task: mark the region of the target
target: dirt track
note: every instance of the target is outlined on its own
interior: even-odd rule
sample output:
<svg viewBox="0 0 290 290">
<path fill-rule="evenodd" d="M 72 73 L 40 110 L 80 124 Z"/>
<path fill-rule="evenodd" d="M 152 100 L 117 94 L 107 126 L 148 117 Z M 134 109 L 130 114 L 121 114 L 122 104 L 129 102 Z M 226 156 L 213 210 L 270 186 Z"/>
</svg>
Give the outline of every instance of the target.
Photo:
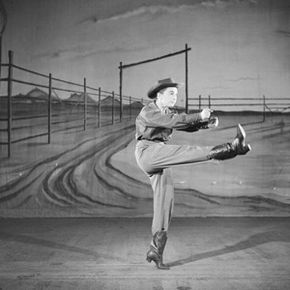
<svg viewBox="0 0 290 290">
<path fill-rule="evenodd" d="M 131 122 L 124 124 L 119 124 L 96 131 L 84 132 L 82 136 L 73 134 L 59 135 L 55 144 L 43 146 L 27 144 L 26 151 L 13 160 L 2 163 L 1 170 L 8 179 L 11 175 L 12 181 L 3 180 L 0 189 L 0 215 L 8 217 L 36 217 L 105 216 L 103 217 L 122 216 L 130 217 L 139 216 L 152 216 L 152 191 L 147 178 L 136 165 L 134 157 L 134 126 Z M 251 188 L 248 184 L 259 181 L 260 177 L 271 185 L 270 179 L 276 175 L 262 175 L 277 171 L 280 180 L 281 190 L 287 187 L 287 180 L 282 181 L 283 176 L 288 176 L 286 171 L 289 160 L 281 155 L 282 150 L 288 150 L 284 139 L 288 137 L 288 131 L 281 134 L 275 124 L 254 122 L 246 126 L 248 138 L 254 146 L 255 150 L 245 157 L 239 158 L 216 165 L 212 163 L 174 169 L 177 180 L 174 216 L 290 216 L 290 205 L 287 201 L 287 196 L 268 194 L 269 188 L 256 186 L 263 194 L 250 193 Z M 221 142 L 234 134 L 234 126 L 227 126 L 233 124 L 232 120 L 213 132 L 202 132 L 198 135 L 177 134 L 176 143 L 189 142 L 188 137 L 201 136 L 199 143 L 204 146 L 211 138 Z M 280 140 L 280 151 L 270 151 L 272 155 L 268 155 L 267 144 L 271 144 L 273 133 L 275 139 Z M 280 158 L 282 162 L 277 169 L 274 164 L 259 168 L 259 162 L 269 162 Z M 246 182 L 239 184 L 233 183 L 238 175 L 242 175 Z M 209 176 L 218 181 L 214 184 L 207 185 Z M 177 182 L 185 180 L 184 185 Z M 228 189 L 231 194 L 225 194 Z M 284 171 L 278 170 L 282 167 Z"/>
</svg>

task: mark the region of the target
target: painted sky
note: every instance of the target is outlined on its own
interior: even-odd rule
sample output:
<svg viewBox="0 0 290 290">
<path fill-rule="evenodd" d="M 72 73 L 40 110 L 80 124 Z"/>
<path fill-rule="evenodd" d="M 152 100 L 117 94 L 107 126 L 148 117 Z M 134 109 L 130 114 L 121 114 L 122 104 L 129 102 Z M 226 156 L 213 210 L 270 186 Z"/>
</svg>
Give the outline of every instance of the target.
<svg viewBox="0 0 290 290">
<path fill-rule="evenodd" d="M 7 61 L 7 50 L 14 50 L 16 64 L 44 73 L 52 73 L 56 77 L 79 82 L 86 76 L 89 85 L 118 92 L 119 80 L 118 66 L 120 61 L 125 64 L 159 56 L 184 49 L 185 43 L 192 49 L 189 54 L 189 96 L 206 95 L 232 97 L 260 97 L 264 94 L 268 97 L 288 97 L 290 89 L 290 2 L 286 0 L 235 0 L 231 1 L 219 0 L 65 0 L 2 0 L 7 11 L 8 19 L 7 26 L 3 36 L 3 58 Z M 184 54 L 173 58 L 124 70 L 124 94 L 139 97 L 146 97 L 147 90 L 156 80 L 170 76 L 179 81 L 184 82 Z M 180 105 L 184 99 L 184 94 L 181 90 Z"/>
</svg>

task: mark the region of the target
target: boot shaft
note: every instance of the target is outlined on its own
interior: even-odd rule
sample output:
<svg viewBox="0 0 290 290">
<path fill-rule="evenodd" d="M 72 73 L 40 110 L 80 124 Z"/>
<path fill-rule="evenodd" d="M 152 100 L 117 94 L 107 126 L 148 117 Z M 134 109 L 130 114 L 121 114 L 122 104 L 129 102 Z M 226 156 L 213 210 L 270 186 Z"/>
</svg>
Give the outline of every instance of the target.
<svg viewBox="0 0 290 290">
<path fill-rule="evenodd" d="M 227 143 L 220 145 L 214 147 L 210 152 L 208 156 L 208 160 L 209 159 L 223 160 L 233 158 L 238 155 L 244 155 L 251 150 L 251 149 L 250 145 L 246 145 L 245 140 L 246 135 L 245 131 L 242 126 L 238 123 L 237 130 L 237 134 L 235 138 L 232 143 Z"/>
<path fill-rule="evenodd" d="M 208 159 L 224 160 L 232 158 L 234 158 L 237 154 L 236 150 L 233 148 L 232 144 L 228 143 L 226 143 L 213 147 L 208 156 Z"/>
<path fill-rule="evenodd" d="M 157 249 L 159 255 L 162 255 L 167 241 L 167 232 L 165 231 L 159 231 L 154 234 L 152 242 L 154 247 Z"/>
</svg>

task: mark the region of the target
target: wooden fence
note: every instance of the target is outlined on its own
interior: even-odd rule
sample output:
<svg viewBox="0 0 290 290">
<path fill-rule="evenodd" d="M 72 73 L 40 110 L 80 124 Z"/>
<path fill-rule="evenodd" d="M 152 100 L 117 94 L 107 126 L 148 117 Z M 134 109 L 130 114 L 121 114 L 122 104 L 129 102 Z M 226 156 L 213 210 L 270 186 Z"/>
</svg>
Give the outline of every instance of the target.
<svg viewBox="0 0 290 290">
<path fill-rule="evenodd" d="M 273 113 L 282 113 L 286 111 L 290 112 L 290 98 L 266 98 L 264 94 L 261 98 L 250 98 L 246 97 L 242 98 L 224 97 L 212 97 L 211 95 L 205 96 L 200 95 L 196 98 L 188 98 L 189 111 L 195 109 L 200 110 L 204 107 L 208 107 L 216 110 L 220 110 L 227 111 L 225 110 L 236 111 L 247 111 L 262 112 L 263 117 L 263 121 L 265 121 L 268 112 Z"/>
<path fill-rule="evenodd" d="M 7 76 L 1 77 L 0 81 L 2 90 L 8 92 L 0 97 L 0 145 L 7 145 L 7 156 L 11 157 L 12 144 L 43 136 L 47 136 L 47 143 L 51 143 L 53 133 L 64 130 L 79 128 L 86 131 L 88 127 L 94 127 L 98 128 L 128 119 L 136 115 L 142 106 L 143 100 L 137 99 L 130 96 L 123 96 L 122 101 L 119 95 L 112 91 L 107 91 L 103 90 L 99 87 L 95 88 L 87 85 L 87 81 L 84 77 L 81 83 L 77 83 L 53 77 L 51 73 L 47 75 L 21 67 L 15 64 L 13 58 L 13 52 L 9 50 L 8 57 L 8 63 L 0 65 L 7 70 Z M 16 83 L 18 87 L 29 86 L 34 86 L 32 93 L 37 92 L 38 96 L 24 95 L 20 94 L 16 95 L 12 90 Z M 41 80 L 31 82 L 27 81 L 28 75 Z M 57 94 L 69 94 L 68 98 L 59 98 Z M 20 77 L 14 77 L 17 71 L 25 75 Z M 7 89 L 3 88 L 6 84 Z M 122 116 L 123 109 L 125 114 Z"/>
<path fill-rule="evenodd" d="M 129 119 L 136 115 L 140 110 L 144 104 L 144 100 L 118 94 L 113 91 L 107 91 L 103 90 L 99 87 L 95 88 L 87 85 L 87 81 L 84 77 L 81 83 L 77 83 L 53 77 L 51 73 L 47 75 L 18 66 L 14 64 L 13 55 L 13 51 L 8 51 L 8 64 L 2 64 L 0 68 L 6 68 L 8 76 L 0 78 L 1 91 L 5 90 L 5 95 L 0 96 L 0 146 L 7 146 L 7 154 L 10 158 L 11 152 L 12 144 L 25 141 L 29 139 L 46 136 L 47 138 L 47 143 L 51 144 L 52 134 L 56 132 L 78 128 L 85 131 L 89 127 L 94 127 L 98 128 L 124 120 Z M 214 98 L 209 95 L 205 97 L 200 95 L 196 98 L 187 98 L 186 103 L 185 111 L 200 110 L 204 107 L 209 107 L 218 110 L 223 110 L 230 108 L 231 111 L 235 111 L 235 108 L 262 112 L 264 122 L 268 112 L 282 112 L 290 109 L 290 98 L 267 98 L 263 96 L 259 98 L 236 98 L 224 97 Z M 28 94 L 24 95 L 15 95 L 14 90 L 15 83 L 18 86 L 34 86 L 36 90 L 47 90 L 44 96 L 36 98 Z M 29 77 L 27 75 L 40 78 L 41 81 L 28 82 Z M 59 98 L 57 94 L 69 94 L 68 98 Z M 26 75 L 19 77 L 15 77 L 15 72 L 20 72 Z M 3 88 L 3 84 L 7 86 L 6 90 Z"/>
</svg>

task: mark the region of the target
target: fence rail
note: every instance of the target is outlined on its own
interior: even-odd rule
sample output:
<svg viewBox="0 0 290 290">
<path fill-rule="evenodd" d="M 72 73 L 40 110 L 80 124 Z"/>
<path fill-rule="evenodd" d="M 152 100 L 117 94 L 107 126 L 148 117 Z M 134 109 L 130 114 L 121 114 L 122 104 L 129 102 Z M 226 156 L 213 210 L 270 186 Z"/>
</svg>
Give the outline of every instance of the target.
<svg viewBox="0 0 290 290">
<path fill-rule="evenodd" d="M 277 112 L 283 112 L 288 109 L 290 112 L 290 98 L 281 97 L 277 98 L 267 98 L 264 96 L 258 98 L 256 97 L 251 98 L 247 97 L 242 98 L 224 97 L 212 97 L 211 95 L 203 96 L 200 95 L 196 98 L 189 98 L 188 106 L 192 109 L 196 108 L 196 109 L 200 110 L 204 106 L 211 108 L 222 108 L 226 109 L 228 107 L 232 108 L 234 107 L 238 107 L 243 109 L 244 111 L 246 107 L 250 111 L 259 111 L 263 113 L 263 121 L 265 121 L 267 111 L 272 113 Z"/>
<path fill-rule="evenodd" d="M 137 114 L 145 102 L 144 100 L 118 94 L 113 91 L 108 91 L 104 90 L 100 87 L 87 86 L 87 79 L 83 78 L 81 83 L 74 82 L 54 77 L 51 73 L 47 74 L 40 73 L 14 64 L 13 55 L 13 51 L 8 52 L 8 64 L 1 64 L 1 68 L 6 68 L 7 72 L 7 76 L 0 76 L 1 93 L 0 102 L 0 132 L 1 140 L 0 145 L 7 145 L 7 156 L 11 158 L 12 150 L 12 144 L 35 138 L 46 136 L 48 145 L 51 143 L 53 133 L 79 128 L 85 130 L 89 127 L 94 127 L 98 128 L 131 118 Z M 266 96 L 250 98 L 216 97 L 199 95 L 197 98 L 187 98 L 185 111 L 194 110 L 200 110 L 204 106 L 221 109 L 229 107 L 231 111 L 235 107 L 263 112 L 263 121 L 265 121 L 267 112 L 283 112 L 290 109 L 290 98 L 266 98 Z M 41 92 L 38 96 L 22 95 L 13 95 L 14 87 L 14 83 L 22 87 L 33 86 Z M 38 81 L 28 82 L 27 74 L 41 78 L 42 82 Z M 7 94 L 3 95 L 3 84 L 7 85 L 6 90 Z M 25 76 L 19 77 L 14 77 L 15 73 L 25 74 Z M 32 131 L 28 135 L 28 128 Z M 47 90 L 42 92 L 39 88 Z M 63 94 L 62 98 L 57 94 Z M 66 98 L 64 94 L 70 94 Z M 3 142 L 3 137 L 7 140 Z"/>
<path fill-rule="evenodd" d="M 43 74 L 14 64 L 13 51 L 8 51 L 8 64 L 1 64 L 1 67 L 7 67 L 7 76 L 0 76 L 1 88 L 3 92 L 3 84 L 7 84 L 7 94 L 0 96 L 0 128 L 1 140 L 0 145 L 6 145 L 8 158 L 12 156 L 12 144 L 18 143 L 31 139 L 46 136 L 48 145 L 51 143 L 53 133 L 71 129 L 80 128 L 87 130 L 88 126 L 98 128 L 128 119 L 132 118 L 140 109 L 143 105 L 143 100 L 138 99 L 130 96 L 123 96 L 122 101 L 119 95 L 112 91 L 103 90 L 99 87 L 88 86 L 86 78 L 83 78 L 81 83 L 74 82 L 54 77 L 50 74 Z M 39 96 L 21 95 L 13 95 L 14 83 L 21 87 L 26 86 L 34 87 L 39 92 Z M 33 81 L 27 81 L 27 74 L 34 76 Z M 59 97 L 59 94 L 69 94 L 68 98 Z M 14 77 L 16 72 L 25 76 L 20 77 Z M 126 110 L 127 114 L 121 115 L 122 110 Z M 41 81 L 35 81 L 35 77 L 40 77 Z M 29 134 L 27 128 L 31 129 Z M 2 141 L 5 137 L 6 141 Z"/>
</svg>

